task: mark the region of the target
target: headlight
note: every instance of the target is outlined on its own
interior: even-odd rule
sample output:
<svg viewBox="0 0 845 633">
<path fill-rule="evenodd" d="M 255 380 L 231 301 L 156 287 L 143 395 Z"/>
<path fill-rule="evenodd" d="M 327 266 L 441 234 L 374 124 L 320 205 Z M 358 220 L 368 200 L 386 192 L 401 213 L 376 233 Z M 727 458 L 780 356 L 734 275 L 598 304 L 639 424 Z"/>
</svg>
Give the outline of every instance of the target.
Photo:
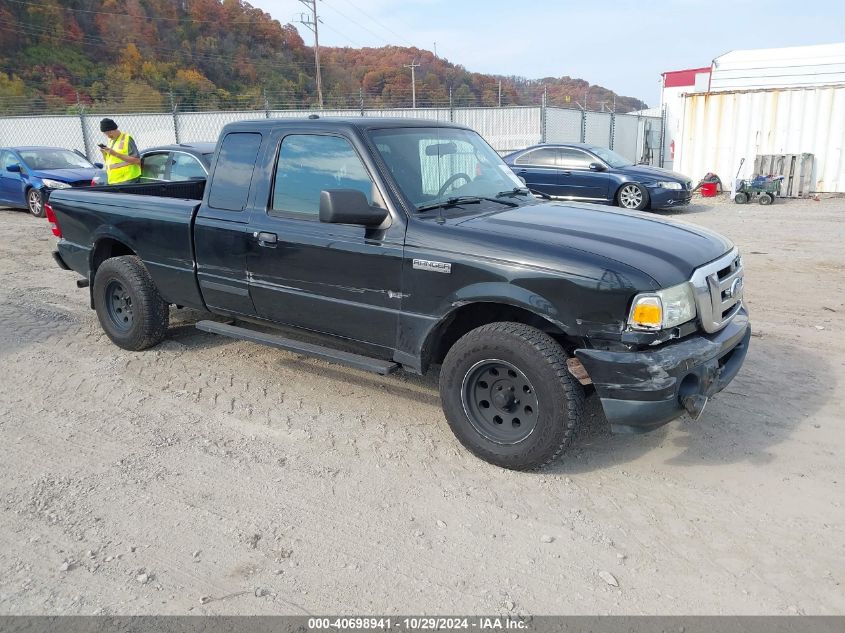
<svg viewBox="0 0 845 633">
<path fill-rule="evenodd" d="M 690 284 L 685 282 L 676 286 L 651 293 L 638 294 L 634 299 L 628 320 L 628 324 L 635 329 L 646 330 L 659 330 L 674 327 L 693 319 L 696 315 L 696 311 L 693 292 Z"/>
<path fill-rule="evenodd" d="M 683 188 L 681 184 L 676 182 L 662 181 L 656 183 L 656 186 L 664 189 L 673 190 L 680 190 Z"/>
<path fill-rule="evenodd" d="M 46 178 L 42 180 L 43 185 L 49 188 L 54 189 L 62 189 L 72 187 L 69 184 L 62 182 Z"/>
</svg>

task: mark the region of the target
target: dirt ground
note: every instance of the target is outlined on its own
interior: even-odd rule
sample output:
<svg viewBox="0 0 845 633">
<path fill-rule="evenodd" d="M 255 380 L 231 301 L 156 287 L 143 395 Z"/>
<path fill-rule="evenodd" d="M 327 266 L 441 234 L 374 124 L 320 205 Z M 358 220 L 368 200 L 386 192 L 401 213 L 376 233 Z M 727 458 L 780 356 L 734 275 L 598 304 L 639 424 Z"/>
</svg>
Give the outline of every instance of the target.
<svg viewBox="0 0 845 633">
<path fill-rule="evenodd" d="M 475 459 L 458 445 L 441 415 L 435 377 L 378 376 L 196 331 L 191 325 L 200 315 L 174 310 L 169 340 L 147 353 L 124 352 L 107 341 L 72 273 L 59 270 L 49 256 L 54 242 L 46 223 L 21 212 L 0 209 L 0 614 L 140 614 L 465 613 L 590 614 L 845 614 L 845 389 L 845 198 L 778 202 L 774 207 L 699 202 L 672 216 L 725 233 L 741 247 L 747 267 L 746 295 L 756 335 L 740 376 L 707 409 L 698 423 L 683 419 L 643 436 L 612 436 L 593 397 L 588 421 L 565 459 L 538 475 L 509 472 Z"/>
</svg>

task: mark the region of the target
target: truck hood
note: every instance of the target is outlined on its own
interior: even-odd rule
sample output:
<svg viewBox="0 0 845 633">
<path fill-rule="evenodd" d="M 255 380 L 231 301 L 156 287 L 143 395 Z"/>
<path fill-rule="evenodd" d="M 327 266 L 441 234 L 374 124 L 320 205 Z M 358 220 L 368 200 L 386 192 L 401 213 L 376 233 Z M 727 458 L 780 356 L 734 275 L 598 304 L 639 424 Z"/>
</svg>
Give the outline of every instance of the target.
<svg viewBox="0 0 845 633">
<path fill-rule="evenodd" d="M 642 272 L 653 279 L 659 287 L 669 287 L 688 280 L 695 269 L 723 255 L 733 247 L 732 242 L 719 234 L 689 225 L 663 219 L 653 215 L 613 209 L 602 205 L 546 202 L 474 216 L 458 222 L 461 226 L 499 237 L 504 237 L 530 245 L 534 253 L 539 246 L 552 251 L 557 247 L 575 249 L 625 264 Z"/>
</svg>

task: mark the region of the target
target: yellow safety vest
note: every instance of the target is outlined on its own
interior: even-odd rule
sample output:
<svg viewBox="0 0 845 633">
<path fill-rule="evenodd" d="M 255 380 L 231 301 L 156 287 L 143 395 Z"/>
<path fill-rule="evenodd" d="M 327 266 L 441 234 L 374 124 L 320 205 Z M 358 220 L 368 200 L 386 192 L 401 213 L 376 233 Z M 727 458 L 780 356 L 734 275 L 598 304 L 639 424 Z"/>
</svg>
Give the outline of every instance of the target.
<svg viewBox="0 0 845 633">
<path fill-rule="evenodd" d="M 117 157 L 107 153 L 104 157 L 104 165 L 107 172 L 108 180 L 108 184 L 117 184 L 135 179 L 141 176 L 141 165 L 128 163 Z M 122 132 L 116 139 L 110 141 L 109 148 L 123 155 L 128 155 L 130 145 L 131 135 Z"/>
</svg>

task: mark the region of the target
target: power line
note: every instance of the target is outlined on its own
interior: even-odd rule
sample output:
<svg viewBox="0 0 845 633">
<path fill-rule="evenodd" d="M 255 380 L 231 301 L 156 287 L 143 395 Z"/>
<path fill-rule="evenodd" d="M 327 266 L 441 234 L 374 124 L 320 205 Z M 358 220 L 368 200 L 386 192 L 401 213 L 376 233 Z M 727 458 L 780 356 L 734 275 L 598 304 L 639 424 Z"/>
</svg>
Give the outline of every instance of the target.
<svg viewBox="0 0 845 633">
<path fill-rule="evenodd" d="M 347 3 L 357 10 L 362 14 L 368 18 L 374 23 L 382 27 L 381 28 L 395 36 L 402 42 L 410 47 L 414 46 L 400 35 L 385 25 L 370 14 L 361 8 L 350 0 L 345 0 Z"/>
<path fill-rule="evenodd" d="M 376 33 L 350 16 L 345 13 L 341 11 L 333 5 L 325 1 L 327 0 L 322 0 L 324 5 L 326 6 L 336 13 L 368 32 L 372 35 L 390 45 L 392 43 L 382 36 Z"/>
<path fill-rule="evenodd" d="M 163 21 L 175 22 L 187 21 L 197 23 L 219 24 L 220 20 L 203 20 L 197 19 L 187 16 L 173 18 L 162 16 L 149 16 L 145 14 L 142 16 L 134 16 L 128 13 L 88 10 L 69 7 L 50 5 L 24 0 L 4 0 L 11 3 L 45 9 L 69 11 L 69 12 L 132 18 L 134 19 L 141 18 L 148 21 Z M 252 24 L 255 20 L 233 20 L 228 24 Z M 280 21 L 275 19 L 268 13 L 261 11 L 262 15 L 269 16 L 274 21 Z"/>
</svg>

